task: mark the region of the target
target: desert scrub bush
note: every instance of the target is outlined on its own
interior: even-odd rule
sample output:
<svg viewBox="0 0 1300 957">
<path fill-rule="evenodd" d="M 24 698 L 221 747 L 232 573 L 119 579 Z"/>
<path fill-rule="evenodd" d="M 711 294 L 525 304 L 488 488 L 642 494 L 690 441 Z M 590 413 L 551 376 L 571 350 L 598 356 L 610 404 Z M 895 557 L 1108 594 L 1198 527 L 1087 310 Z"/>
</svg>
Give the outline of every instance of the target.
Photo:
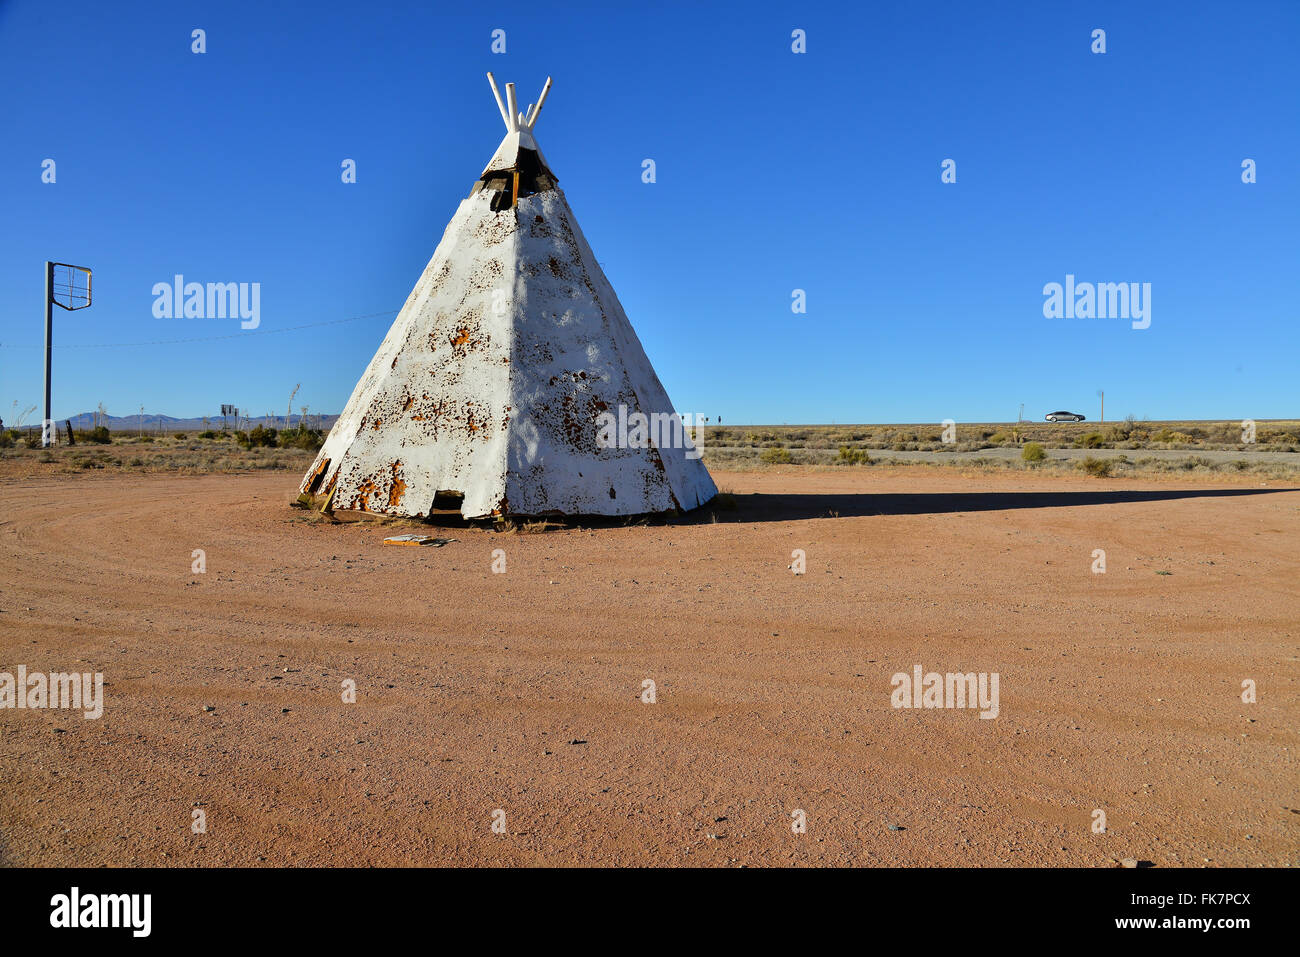
<svg viewBox="0 0 1300 957">
<path fill-rule="evenodd" d="M 713 446 L 706 446 L 703 450 L 704 461 L 711 466 L 739 462 L 751 462 L 754 457 L 752 450 L 746 447 L 740 448 L 729 447 L 720 449 Z"/>
<path fill-rule="evenodd" d="M 293 431 L 285 430 L 280 433 L 277 442 L 279 448 L 294 448 L 314 452 L 319 450 L 323 444 L 324 439 L 321 431 L 312 429 L 301 429 Z"/>
<path fill-rule="evenodd" d="M 268 429 L 259 424 L 249 433 L 237 433 L 237 436 L 243 436 L 239 443 L 246 449 L 253 449 L 259 447 L 276 447 L 277 441 L 277 430 L 273 428 Z"/>
<path fill-rule="evenodd" d="M 1022 459 L 1026 462 L 1040 462 L 1046 459 L 1046 453 L 1042 444 L 1035 442 L 1029 442 L 1022 448 Z"/>
<path fill-rule="evenodd" d="M 173 438 L 180 441 L 185 441 L 188 437 L 187 433 L 183 432 L 178 432 L 173 435 Z"/>
<path fill-rule="evenodd" d="M 15 444 L 14 433 L 9 431 L 0 432 L 0 448 L 12 448 Z"/>
<path fill-rule="evenodd" d="M 1242 431 L 1241 427 L 1235 424 L 1225 423 L 1214 428 L 1211 432 L 1209 436 L 1214 441 L 1223 444 L 1240 444 Z"/>
<path fill-rule="evenodd" d="M 98 444 L 111 444 L 112 441 L 110 431 L 106 426 L 101 425 L 95 427 L 88 432 L 83 432 L 83 438 L 87 441 Z"/>
<path fill-rule="evenodd" d="M 1112 461 L 1105 459 L 1100 459 L 1088 456 L 1079 463 L 1077 467 L 1093 477 L 1106 477 L 1110 476 L 1112 469 Z"/>
<path fill-rule="evenodd" d="M 210 440 L 217 438 L 217 433 L 213 430 L 209 429 L 198 434 L 198 438 Z"/>
<path fill-rule="evenodd" d="M 1288 445 L 1300 442 L 1300 436 L 1294 432 L 1279 430 L 1259 429 L 1257 437 L 1257 442 L 1261 444 L 1269 444 Z"/>
<path fill-rule="evenodd" d="M 1083 448 L 1094 449 L 1101 448 L 1106 440 L 1100 432 L 1091 432 L 1082 436 L 1076 440 L 1076 446 Z"/>
<path fill-rule="evenodd" d="M 1108 433 L 1108 440 L 1115 442 L 1121 441 L 1126 442 L 1133 437 L 1136 427 L 1136 421 L 1133 415 L 1129 413 L 1122 422 L 1112 426 Z"/>
<path fill-rule="evenodd" d="M 790 451 L 783 446 L 774 446 L 763 449 L 759 459 L 766 464 L 791 464 L 793 460 Z"/>
<path fill-rule="evenodd" d="M 873 462 L 865 449 L 856 449 L 849 446 L 839 446 L 837 461 L 846 464 L 855 464 L 868 465 Z"/>
</svg>

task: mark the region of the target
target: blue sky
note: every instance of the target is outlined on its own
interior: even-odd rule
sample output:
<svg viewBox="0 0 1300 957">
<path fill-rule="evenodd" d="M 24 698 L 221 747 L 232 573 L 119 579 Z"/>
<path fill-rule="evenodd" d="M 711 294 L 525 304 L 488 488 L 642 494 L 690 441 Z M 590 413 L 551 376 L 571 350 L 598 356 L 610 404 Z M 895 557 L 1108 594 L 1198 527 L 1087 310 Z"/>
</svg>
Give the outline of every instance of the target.
<svg viewBox="0 0 1300 957">
<path fill-rule="evenodd" d="M 555 84 L 536 131 L 542 148 L 678 410 L 740 423 L 1000 421 L 1065 408 L 1095 415 L 1104 388 L 1107 418 L 1272 418 L 1298 415 L 1296 355 L 1300 355 L 1300 3 L 731 4 L 488 3 L 472 14 L 441 4 L 94 3 L 0 0 L 0 416 L 41 401 L 42 263 L 49 258 L 94 267 L 96 303 L 84 312 L 56 312 L 54 416 L 105 406 L 113 413 L 215 414 L 222 402 L 283 414 L 291 388 L 312 410 L 338 413 L 504 130 L 483 73 L 516 83 L 527 104 L 550 73 Z M 230 319 L 155 319 L 151 287 L 179 273 L 190 280 L 261 283 L 261 326 L 249 332 Z M 1136 331 L 1123 319 L 1044 319 L 1042 286 L 1070 274 L 1080 281 L 1151 283 L 1151 328 Z M 357 160 L 357 183 L 340 182 L 343 159 Z M 192 29 L 206 30 L 207 53 L 191 53 Z M 791 312 L 792 289 L 806 290 L 807 314 Z M 1256 160 L 1258 183 L 1241 183 L 1244 158 Z M 957 183 L 941 183 L 941 162 L 956 160 Z M 376 313 L 386 315 L 303 330 L 295 327 Z M 806 30 L 807 53 L 791 52 L 793 29 Z M 506 30 L 506 54 L 489 50 L 495 28 Z M 644 158 L 656 160 L 657 183 L 641 182 Z M 1095 28 L 1106 30 L 1106 53 L 1090 52 Z M 44 159 L 56 160 L 56 183 L 41 182 Z M 139 343 L 218 336 L 226 338 L 159 346 Z"/>
</svg>

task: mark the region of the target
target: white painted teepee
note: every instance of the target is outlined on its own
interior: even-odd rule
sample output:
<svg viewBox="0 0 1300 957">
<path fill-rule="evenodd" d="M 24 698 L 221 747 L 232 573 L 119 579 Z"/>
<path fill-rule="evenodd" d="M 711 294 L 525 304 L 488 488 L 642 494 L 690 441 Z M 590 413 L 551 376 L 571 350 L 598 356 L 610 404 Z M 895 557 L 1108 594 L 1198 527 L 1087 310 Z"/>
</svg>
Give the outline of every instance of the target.
<svg viewBox="0 0 1300 957">
<path fill-rule="evenodd" d="M 513 84 L 507 84 L 505 103 L 487 74 L 508 132 L 469 196 L 461 203 L 421 277 L 362 377 L 301 486 L 306 494 L 326 497 L 328 507 L 411 516 L 458 504 L 467 519 L 496 515 L 627 515 L 698 507 L 717 493 L 685 430 L 534 139 L 533 130 L 551 84 L 549 77 L 535 107 L 518 112 Z"/>
</svg>

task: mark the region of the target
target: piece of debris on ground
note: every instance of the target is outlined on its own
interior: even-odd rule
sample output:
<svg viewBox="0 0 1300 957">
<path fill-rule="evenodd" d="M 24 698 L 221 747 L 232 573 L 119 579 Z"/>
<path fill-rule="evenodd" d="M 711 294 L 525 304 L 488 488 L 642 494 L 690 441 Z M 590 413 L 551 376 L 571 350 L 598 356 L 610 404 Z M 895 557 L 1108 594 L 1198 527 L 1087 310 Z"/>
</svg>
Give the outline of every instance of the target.
<svg viewBox="0 0 1300 957">
<path fill-rule="evenodd" d="M 416 546 L 427 546 L 440 547 L 459 540 L 454 539 L 440 538 L 417 534 L 405 534 L 388 537 L 383 540 L 383 545 Z"/>
</svg>

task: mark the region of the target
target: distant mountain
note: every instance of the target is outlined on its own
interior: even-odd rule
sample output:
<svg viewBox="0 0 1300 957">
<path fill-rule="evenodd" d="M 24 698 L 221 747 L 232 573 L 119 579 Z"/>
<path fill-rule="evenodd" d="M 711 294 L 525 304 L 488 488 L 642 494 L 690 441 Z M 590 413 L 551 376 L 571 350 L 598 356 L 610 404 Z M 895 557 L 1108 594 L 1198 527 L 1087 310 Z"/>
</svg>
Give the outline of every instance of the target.
<svg viewBox="0 0 1300 957">
<path fill-rule="evenodd" d="M 134 431 L 156 432 L 199 431 L 206 429 L 221 430 L 223 421 L 220 415 L 208 416 L 206 424 L 202 418 L 179 418 L 161 414 L 146 413 L 126 416 L 103 415 L 98 420 L 111 431 L 128 433 Z M 244 417 L 241 413 L 239 427 L 251 428 L 260 425 L 266 428 L 283 429 L 286 423 L 285 417 L 270 415 Z M 307 416 L 309 427 L 329 430 L 338 418 L 337 414 L 319 415 L 309 412 Z M 96 422 L 96 412 L 84 412 L 67 418 L 75 429 L 92 429 Z M 237 427 L 234 417 L 227 417 L 225 421 L 228 431 Z M 291 425 L 297 427 L 300 417 L 294 414 Z M 64 419 L 58 419 L 58 425 L 63 428 Z M 34 426 L 39 429 L 39 420 Z"/>
</svg>

